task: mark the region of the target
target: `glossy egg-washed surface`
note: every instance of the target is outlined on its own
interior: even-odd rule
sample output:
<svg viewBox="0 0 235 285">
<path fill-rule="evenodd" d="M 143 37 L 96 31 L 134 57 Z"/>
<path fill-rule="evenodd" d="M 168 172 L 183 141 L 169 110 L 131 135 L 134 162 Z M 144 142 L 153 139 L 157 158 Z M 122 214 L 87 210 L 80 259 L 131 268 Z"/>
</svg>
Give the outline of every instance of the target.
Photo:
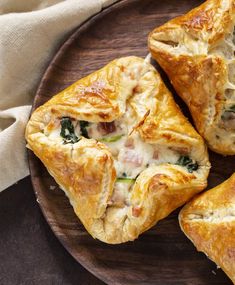
<svg viewBox="0 0 235 285">
<path fill-rule="evenodd" d="M 26 128 L 26 134 L 27 146 L 39 157 L 58 184 L 68 197 L 75 212 L 89 233 L 95 238 L 111 244 L 115 244 L 134 240 L 143 232 L 150 228 L 207 186 L 207 179 L 210 167 L 206 145 L 203 140 L 182 114 L 154 67 L 140 57 L 129 56 L 113 60 L 101 69 L 79 80 L 53 97 L 33 112 Z"/>
<path fill-rule="evenodd" d="M 179 220 L 181 228 L 186 235 L 194 244 L 197 249 L 203 252 L 220 267 L 224 270 L 234 284 L 235 282 L 235 206 L 235 173 L 230 178 L 214 188 L 196 197 L 185 206 L 181 211 L 179 215 Z"/>
<path fill-rule="evenodd" d="M 42 210 L 53 230 L 60 240 L 75 258 L 87 268 L 106 282 L 112 284 L 165 284 L 169 285 L 176 284 L 230 284 L 228 279 L 222 271 L 216 269 L 215 265 L 202 254 L 197 253 L 193 246 L 179 229 L 176 212 L 147 232 L 134 242 L 115 246 L 106 245 L 91 238 L 77 219 L 67 199 L 36 157 L 30 153 L 30 163 L 34 187 Z M 34 108 L 42 104 L 52 96 L 65 88 L 78 79 L 101 67 L 114 58 L 132 54 L 144 57 L 148 53 L 146 39 L 149 31 L 171 18 L 183 13 L 198 5 L 201 1 L 180 1 L 166 1 L 159 4 L 155 1 L 122 1 L 81 28 L 66 44 L 60 51 L 58 56 L 54 60 L 44 77 L 38 90 Z M 233 157 L 227 158 L 211 153 L 210 158 L 213 167 L 209 177 L 209 188 L 218 184 L 230 175 L 233 171 Z M 184 105 L 184 111 L 188 112 Z M 216 275 L 211 272 L 215 271 Z"/>
<path fill-rule="evenodd" d="M 235 0 L 208 0 L 200 6 L 181 17 L 176 18 L 157 28 L 152 31 L 149 37 L 149 47 L 153 56 L 159 63 L 168 75 L 171 82 L 178 93 L 188 106 L 198 130 L 205 139 L 212 150 L 225 155 L 235 155 L 235 42 L 235 36 L 234 32 L 235 18 Z"/>
</svg>

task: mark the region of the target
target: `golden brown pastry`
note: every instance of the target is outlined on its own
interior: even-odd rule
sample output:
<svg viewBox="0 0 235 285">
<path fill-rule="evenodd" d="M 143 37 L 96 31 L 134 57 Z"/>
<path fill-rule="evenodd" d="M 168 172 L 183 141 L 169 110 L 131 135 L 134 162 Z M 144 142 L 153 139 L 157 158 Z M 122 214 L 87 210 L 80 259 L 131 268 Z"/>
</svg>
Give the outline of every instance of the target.
<svg viewBox="0 0 235 285">
<path fill-rule="evenodd" d="M 149 37 L 149 48 L 152 55 L 166 72 L 179 96 L 185 101 L 189 108 L 199 133 L 205 138 L 210 148 L 215 151 L 222 154 L 229 155 L 235 154 L 235 59 L 234 54 L 235 50 L 234 39 L 235 9 L 235 0 L 209 0 L 200 6 L 194 9 L 185 15 L 174 19 L 159 27 L 152 31 Z"/>
<path fill-rule="evenodd" d="M 198 250 L 203 252 L 220 267 L 222 268 L 235 284 L 235 173 L 229 179 L 212 189 L 199 195 L 186 205 L 181 211 L 179 217 L 180 226 L 182 230 L 186 235 L 194 244 Z"/>
<path fill-rule="evenodd" d="M 26 128 L 26 139 L 29 147 L 41 160 L 68 197 L 77 215 L 92 236 L 108 243 L 120 243 L 136 239 L 139 234 L 153 226 L 156 222 L 165 217 L 176 208 L 182 205 L 194 195 L 206 187 L 208 173 L 210 166 L 206 146 L 201 138 L 182 114 L 155 69 L 141 58 L 135 57 L 128 57 L 114 60 L 103 68 L 78 81 L 54 97 L 45 104 L 34 111 Z"/>
</svg>

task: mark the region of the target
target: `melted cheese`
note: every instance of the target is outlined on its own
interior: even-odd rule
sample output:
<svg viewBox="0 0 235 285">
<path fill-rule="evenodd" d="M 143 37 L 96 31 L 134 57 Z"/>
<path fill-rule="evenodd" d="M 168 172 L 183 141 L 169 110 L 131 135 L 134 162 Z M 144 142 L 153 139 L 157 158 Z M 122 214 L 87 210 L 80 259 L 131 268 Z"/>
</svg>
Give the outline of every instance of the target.
<svg viewBox="0 0 235 285">
<path fill-rule="evenodd" d="M 132 109 L 128 108 L 123 116 L 114 122 L 115 126 L 115 131 L 111 133 L 107 133 L 106 135 L 102 135 L 101 129 L 99 125 L 95 123 L 90 123 L 89 127 L 87 128 L 89 136 L 95 139 L 100 140 L 107 146 L 112 154 L 114 161 L 114 165 L 116 172 L 117 178 L 123 178 L 127 177 L 133 179 L 133 181 L 117 181 L 115 184 L 113 194 L 110 202 L 112 206 L 123 207 L 128 204 L 129 195 L 134 183 L 134 179 L 143 171 L 150 166 L 158 165 L 162 163 L 170 163 L 175 164 L 179 158 L 180 154 L 166 146 L 155 144 L 150 144 L 143 141 L 137 130 L 133 131 L 133 127 L 139 123 L 135 121 L 135 117 L 132 113 Z M 118 135 L 122 135 L 117 141 L 111 142 L 102 141 L 104 138 L 117 136 Z"/>
<path fill-rule="evenodd" d="M 117 178 L 123 178 L 127 177 L 133 179 L 132 181 L 117 181 L 115 184 L 113 194 L 111 198 L 110 204 L 119 207 L 127 205 L 129 194 L 136 178 L 140 173 L 150 166 L 158 165 L 162 163 L 170 163 L 175 164 L 179 158 L 180 154 L 166 146 L 155 144 L 150 144 L 143 141 L 138 132 L 139 131 L 132 128 L 137 125 L 137 123 L 130 107 L 121 118 L 113 122 L 115 131 L 109 132 L 104 136 L 102 132 L 106 131 L 102 129 L 102 124 L 98 123 L 90 123 L 86 129 L 90 138 L 92 138 L 102 142 L 107 146 L 112 154 Z M 61 126 L 57 124 L 52 129 L 51 127 L 49 132 L 47 129 L 47 136 L 52 139 L 64 143 L 63 138 L 60 136 Z M 73 121 L 72 122 L 74 126 L 75 133 L 79 138 L 81 135 L 79 121 Z M 105 139 L 117 136 L 118 140 L 111 142 L 107 142 L 103 140 Z"/>
<path fill-rule="evenodd" d="M 113 194 L 111 198 L 111 203 L 109 204 L 114 205 L 120 207 L 122 207 L 128 205 L 129 205 L 129 194 L 131 189 L 133 185 L 133 183 L 123 182 L 118 182 L 118 180 L 115 184 Z"/>
<path fill-rule="evenodd" d="M 60 127 L 58 128 L 53 129 L 51 132 L 48 132 L 48 137 L 54 140 L 57 139 L 55 140 L 60 140 L 62 141 L 63 139 L 60 135 L 61 129 Z"/>
<path fill-rule="evenodd" d="M 59 143 L 64 143 L 64 140 L 60 134 L 61 132 L 61 127 L 60 123 L 57 122 L 52 125 L 48 124 L 46 128 L 43 130 L 45 135 L 47 136 L 47 138 L 51 139 Z M 72 123 L 74 127 L 74 132 L 77 137 L 80 137 L 80 126 L 79 121 L 72 120 Z"/>
<path fill-rule="evenodd" d="M 146 113 L 150 111 L 153 106 L 156 106 L 154 97 L 152 98 L 147 98 L 143 92 L 143 96 L 137 96 L 138 104 L 134 107 L 139 109 L 137 110 L 132 109 L 131 103 L 126 106 L 126 97 L 120 107 L 124 115 L 114 121 L 111 126 L 100 123 L 91 123 L 86 128 L 89 137 L 105 143 L 112 154 L 117 178 L 123 178 L 127 177 L 134 180 L 122 181 L 116 181 L 110 203 L 115 206 L 124 206 L 128 204 L 128 197 L 135 180 L 140 173 L 150 166 L 158 165 L 162 163 L 170 163 L 175 164 L 179 158 L 180 154 L 166 146 L 146 143 L 140 136 L 138 130 L 136 127 L 140 123 L 136 116 L 136 111 L 143 120 Z M 149 66 L 145 64 L 136 63 L 134 66 L 125 69 L 122 75 L 122 84 L 119 85 L 125 89 L 121 91 L 120 94 L 133 94 L 134 87 L 138 87 L 138 83 L 142 75 L 147 73 Z M 48 132 L 48 136 L 53 139 L 57 139 L 64 143 L 60 135 L 60 131 L 61 127 L 58 124 Z M 72 122 L 74 126 L 76 136 L 79 137 L 81 136 L 79 121 L 73 121 Z M 145 102 L 149 102 L 147 106 Z M 107 139 L 113 138 L 111 141 Z"/>
<path fill-rule="evenodd" d="M 225 206 L 227 207 L 218 209 L 207 211 L 209 212 L 201 213 L 189 214 L 188 217 L 189 220 L 192 220 L 196 222 L 202 222 L 215 223 L 219 223 L 234 222 L 235 220 L 235 206 L 233 205 L 227 205 Z"/>
<path fill-rule="evenodd" d="M 129 177 L 134 179 L 145 169 L 150 166 L 163 163 L 165 162 L 174 163 L 179 159 L 179 154 L 165 146 L 159 145 L 154 145 L 145 143 L 140 137 L 138 133 L 134 132 L 130 137 L 125 136 L 116 142 L 112 143 L 104 143 L 110 148 L 111 152 L 115 158 L 114 162 L 117 174 L 117 177 L 123 177 L 123 172 Z M 133 147 L 131 148 L 126 145 L 127 140 L 131 138 L 133 139 Z"/>
</svg>

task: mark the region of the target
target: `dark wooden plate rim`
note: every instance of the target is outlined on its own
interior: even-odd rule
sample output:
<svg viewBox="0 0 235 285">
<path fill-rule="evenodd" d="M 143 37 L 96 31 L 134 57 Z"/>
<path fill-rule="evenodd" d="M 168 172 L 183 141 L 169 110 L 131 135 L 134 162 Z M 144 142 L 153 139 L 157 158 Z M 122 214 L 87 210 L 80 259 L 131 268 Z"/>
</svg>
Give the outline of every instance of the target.
<svg viewBox="0 0 235 285">
<path fill-rule="evenodd" d="M 101 280 L 109 284 L 119 285 L 123 282 L 113 274 L 112 268 L 105 264 L 101 258 L 97 264 L 95 258 L 93 261 L 93 252 L 90 252 L 89 247 L 87 249 L 87 243 L 83 244 L 75 239 L 75 245 L 69 233 L 67 235 L 66 228 L 60 227 L 58 216 L 58 210 L 54 211 L 51 207 L 53 204 L 46 194 L 45 196 L 43 188 L 45 182 L 44 177 L 44 168 L 38 167 L 39 159 L 38 161 L 32 151 L 28 151 L 29 166 L 31 175 L 31 180 L 36 197 L 44 217 L 55 235 L 64 247 L 76 261 L 80 263 L 85 268 Z M 69 52 L 75 42 L 76 46 L 79 42 L 90 28 L 93 29 L 94 25 L 99 23 L 102 18 L 108 16 L 109 13 L 116 12 L 115 10 L 124 8 L 129 5 L 134 5 L 138 1 L 143 3 L 146 1 L 140 0 L 119 0 L 119 1 L 105 8 L 85 21 L 83 24 L 74 29 L 65 41 L 57 51 L 45 71 L 38 87 L 33 104 L 32 111 L 38 106 L 41 100 L 48 99 L 47 93 L 48 89 L 47 82 L 52 77 L 55 70 L 60 64 L 60 63 Z M 210 182 L 210 176 L 208 181 L 211 188 L 227 178 L 231 173 L 233 167 L 228 168 L 233 165 L 233 157 L 227 158 L 228 163 L 228 167 L 222 169 L 220 164 L 221 156 L 217 155 L 213 153 L 210 157 L 210 160 L 214 166 L 213 171 L 211 174 L 212 184 Z M 194 284 L 197 284 L 197 278 L 195 279 L 194 271 L 192 269 L 192 273 L 183 275 L 190 278 L 194 278 Z M 194 259 L 203 266 L 203 261 L 206 257 Z M 164 284 L 164 282 L 159 279 L 159 275 L 156 275 L 155 283 L 157 279 L 157 284 Z M 182 279 L 184 283 L 176 283 L 179 284 L 192 284 L 188 279 Z M 144 275 L 146 281 L 149 277 L 148 270 Z M 150 0 L 154 3 L 161 5 L 160 1 Z M 141 42 L 140 50 L 143 45 L 145 49 L 145 42 Z M 175 284 L 175 279 L 171 279 L 172 283 L 166 283 L 169 284 Z M 168 87 L 174 94 L 174 91 L 168 83 Z M 177 7 L 182 6 L 177 3 L 179 2 L 175 1 Z M 113 253 L 113 250 L 109 248 L 109 253 Z M 142 281 L 135 278 L 134 282 Z M 149 28 L 145 30 L 146 34 L 149 32 Z M 146 53 L 147 51 L 147 38 L 146 40 Z M 189 112 L 185 115 L 189 118 Z M 46 183 L 47 188 L 51 185 Z M 168 79 L 165 77 L 165 84 Z M 177 269 L 177 264 L 173 264 Z M 207 282 L 206 278 L 201 278 Z M 200 0 L 194 1 L 199 3 Z M 101 63 L 103 63 L 103 59 L 102 57 Z M 59 85 L 63 86 L 63 82 Z M 51 96 L 50 89 L 49 89 L 49 93 Z M 110 274 L 113 279 L 110 279 Z M 130 11 L 125 10 L 126 13 Z M 184 0 L 187 4 L 187 0 Z M 168 5 L 169 1 L 166 1 Z M 95 62 L 97 60 L 93 58 Z M 176 95 L 175 99 L 178 99 Z M 171 240 L 169 244 L 172 244 Z M 128 281 L 132 280 L 128 278 Z M 134 254 L 133 258 L 135 258 Z"/>
<path fill-rule="evenodd" d="M 85 22 L 76 28 L 74 30 L 70 35 L 60 47 L 50 62 L 43 75 L 38 87 L 32 106 L 31 113 L 36 109 L 36 103 L 40 93 L 40 90 L 43 85 L 44 80 L 49 77 L 51 72 L 52 72 L 53 66 L 60 58 L 60 56 L 63 56 L 66 51 L 72 43 L 74 37 L 77 37 L 95 22 L 113 10 L 113 9 L 120 8 L 128 2 L 129 3 L 136 1 L 134 0 L 120 0 L 117 2 L 112 4 L 96 14 L 87 19 Z M 85 268 L 95 276 L 106 283 L 110 283 L 109 282 L 108 278 L 95 268 L 90 266 L 82 256 L 77 258 L 70 247 L 69 242 L 66 242 L 61 239 L 56 230 L 56 226 L 52 223 L 50 221 L 43 206 L 39 202 L 39 206 L 42 212 L 45 219 L 49 225 L 55 235 L 60 242 L 63 246 L 70 254 L 77 261 Z M 37 191 L 37 187 L 33 178 L 34 176 L 34 164 L 28 149 L 28 158 L 30 174 L 34 192 L 37 199 L 39 198 Z"/>
</svg>

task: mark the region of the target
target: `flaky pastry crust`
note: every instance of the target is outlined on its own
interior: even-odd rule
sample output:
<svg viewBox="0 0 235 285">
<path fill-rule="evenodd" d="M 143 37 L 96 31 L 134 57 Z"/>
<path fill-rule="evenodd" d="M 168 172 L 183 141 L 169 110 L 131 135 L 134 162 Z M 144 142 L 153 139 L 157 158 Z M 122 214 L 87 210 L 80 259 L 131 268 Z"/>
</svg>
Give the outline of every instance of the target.
<svg viewBox="0 0 235 285">
<path fill-rule="evenodd" d="M 193 243 L 196 247 L 198 251 L 202 251 L 213 261 L 226 272 L 225 273 L 230 277 L 235 285 L 235 173 L 230 178 L 221 184 L 214 188 L 197 196 L 182 209 L 179 215 L 179 221 L 182 230 Z"/>
<path fill-rule="evenodd" d="M 206 147 L 203 140 L 193 128 L 175 103 L 172 96 L 153 67 L 142 59 L 132 56 L 114 60 L 103 68 L 78 81 L 54 97 L 34 111 L 28 123 L 26 130 L 26 139 L 29 147 L 40 159 L 68 197 L 75 212 L 87 230 L 93 237 L 112 244 L 134 240 L 141 234 L 206 187 L 208 174 L 210 166 Z M 128 135 L 115 136 L 115 140 L 127 140 L 123 146 L 130 155 L 126 159 L 129 166 L 136 162 L 137 167 L 141 167 L 142 160 L 136 157 L 133 142 L 137 138 L 138 146 L 143 144 L 151 150 L 155 148 L 153 162 L 149 163 L 136 174 L 129 181 L 134 181 L 128 191 L 121 192 L 120 183 L 129 182 L 127 178 L 118 178 L 119 174 L 116 150 L 112 147 L 114 138 L 110 142 L 105 144 L 102 139 L 86 138 L 82 135 L 72 143 L 65 140 L 51 132 L 60 126 L 61 118 L 69 118 L 75 121 L 85 121 L 95 127 L 86 130 L 96 132 L 102 126 L 115 128 L 112 122 L 116 122 L 124 117 L 127 123 Z M 180 162 L 169 163 L 170 159 L 160 159 L 164 153 L 156 153 L 156 149 L 166 149 L 181 158 Z M 182 164 L 182 154 L 185 161 L 185 154 L 195 162 L 188 168 Z M 126 170 L 135 170 L 134 165 Z M 144 156 L 147 149 L 140 154 Z"/>
<path fill-rule="evenodd" d="M 226 155 L 235 155 L 235 59 L 234 55 L 235 49 L 234 29 L 235 19 L 235 0 L 208 0 L 200 6 L 196 8 L 184 15 L 171 20 L 165 24 L 153 30 L 149 36 L 149 48 L 154 59 L 156 59 L 167 74 L 175 89 L 181 98 L 185 101 L 189 108 L 199 133 L 205 138 L 210 148 L 219 153 Z"/>
</svg>

